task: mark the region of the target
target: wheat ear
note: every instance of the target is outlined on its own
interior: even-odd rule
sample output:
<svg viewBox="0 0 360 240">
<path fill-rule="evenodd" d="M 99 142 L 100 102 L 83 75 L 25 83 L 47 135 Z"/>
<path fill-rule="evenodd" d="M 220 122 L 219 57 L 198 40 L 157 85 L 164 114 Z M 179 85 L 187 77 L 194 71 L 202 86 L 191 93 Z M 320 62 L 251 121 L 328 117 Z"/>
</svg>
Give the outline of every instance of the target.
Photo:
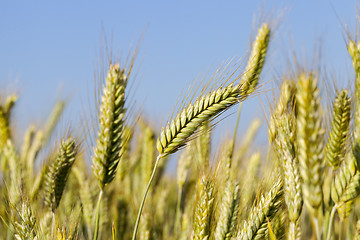
<svg viewBox="0 0 360 240">
<path fill-rule="evenodd" d="M 163 156 L 176 152 L 181 147 L 185 145 L 189 139 L 199 128 L 202 124 L 210 120 L 242 100 L 242 90 L 241 85 L 235 85 L 231 84 L 224 88 L 220 88 L 199 98 L 192 104 L 185 108 L 169 123 L 161 130 L 160 136 L 157 142 L 157 148 L 160 154 Z"/>
<path fill-rule="evenodd" d="M 360 173 L 358 169 L 357 163 L 355 159 L 352 154 L 348 154 L 350 155 L 346 161 L 345 160 L 339 170 L 334 177 L 331 187 L 331 195 L 332 199 L 335 203 L 336 207 L 338 207 L 343 204 L 356 198 L 360 193 Z"/>
<path fill-rule="evenodd" d="M 270 27 L 265 22 L 259 31 L 259 32 L 253 48 L 255 52 L 258 52 L 259 57 L 253 57 L 253 60 L 257 59 L 251 67 L 252 70 L 257 69 L 251 76 L 249 73 L 248 77 L 243 78 L 242 83 L 235 85 L 232 83 L 223 88 L 221 87 L 214 91 L 202 96 L 195 100 L 194 104 L 189 104 L 187 108 L 183 108 L 177 116 L 162 129 L 157 143 L 157 147 L 159 154 L 155 162 L 152 174 L 150 178 L 142 201 L 139 210 L 133 233 L 132 240 L 135 240 L 141 214 L 148 191 L 154 178 L 159 160 L 172 153 L 174 153 L 188 142 L 190 138 L 205 122 L 210 121 L 246 97 L 255 90 L 258 83 L 258 79 L 263 67 L 270 37 Z"/>
<path fill-rule="evenodd" d="M 250 55 L 244 75 L 241 80 L 243 87 L 244 95 L 247 95 L 251 93 L 255 90 L 259 80 L 260 74 L 263 68 L 265 61 L 269 44 L 271 34 L 270 27 L 268 23 L 263 23 L 261 27 L 259 28 L 256 39 L 253 43 L 252 48 L 251 55 Z"/>
<path fill-rule="evenodd" d="M 346 146 L 349 134 L 350 128 L 350 116 L 351 100 L 348 95 L 346 90 L 342 90 L 336 97 L 333 106 L 333 113 L 332 130 L 331 130 L 326 148 L 326 161 L 332 168 L 337 169 L 340 164 L 344 158 L 346 150 Z"/>
<path fill-rule="evenodd" d="M 237 220 L 239 211 L 240 193 L 238 184 L 232 184 L 231 180 L 227 180 L 223 196 L 221 200 L 220 209 L 220 215 L 216 225 L 215 234 L 215 239 L 220 240 L 229 240 L 237 233 L 235 233 L 237 226 Z"/>
<path fill-rule="evenodd" d="M 15 229 L 15 239 L 38 239 L 39 236 L 35 236 L 37 235 L 36 228 L 36 219 L 34 216 L 28 203 L 24 202 L 22 203 L 21 204 L 20 209 L 16 211 L 18 211 L 18 219 L 15 223 L 14 225 Z"/>
<path fill-rule="evenodd" d="M 298 153 L 297 153 L 300 165 L 300 171 L 303 182 L 302 189 L 305 204 L 312 211 L 319 209 L 322 203 L 322 170 L 323 148 L 323 133 L 320 106 L 319 90 L 317 87 L 317 81 L 311 72 L 309 75 L 301 74 L 298 81 L 296 97 L 297 117 L 297 139 Z"/>
<path fill-rule="evenodd" d="M 77 147 L 73 138 L 69 138 L 61 142 L 59 148 L 55 161 L 50 165 L 47 176 L 46 183 L 46 202 L 51 209 L 54 214 L 60 202 L 66 183 L 70 170 L 75 160 L 76 155 L 77 151 Z"/>
<path fill-rule="evenodd" d="M 206 240 L 210 238 L 210 233 L 212 214 L 213 210 L 214 198 L 214 184 L 212 180 L 204 177 L 200 180 L 197 191 L 198 193 L 198 197 L 194 212 L 193 233 L 192 240 Z"/>
<path fill-rule="evenodd" d="M 55 212 L 60 202 L 66 183 L 70 170 L 74 162 L 77 151 L 77 147 L 75 144 L 75 139 L 69 138 L 66 140 L 61 142 L 55 161 L 50 165 L 46 181 L 46 194 L 45 199 L 46 203 L 50 208 L 52 212 L 52 229 L 51 233 L 52 239 L 54 239 L 55 223 Z"/>
<path fill-rule="evenodd" d="M 357 162 L 353 154 L 349 154 L 347 159 L 342 163 L 333 179 L 331 187 L 331 197 L 335 204 L 331 212 L 329 222 L 329 228 L 327 238 L 328 240 L 331 239 L 332 226 L 334 218 L 335 213 L 336 209 L 340 214 L 340 216 L 343 216 L 344 212 L 349 211 L 348 207 L 351 207 L 351 201 L 357 197 L 360 193 L 360 171 L 359 173 Z"/>
<path fill-rule="evenodd" d="M 93 163 L 92 168 L 100 186 L 99 196 L 96 211 L 95 223 L 93 239 L 96 240 L 98 237 L 100 214 L 101 199 L 103 194 L 103 190 L 106 184 L 110 183 L 114 179 L 120 158 L 122 142 L 123 126 L 125 110 L 124 106 L 125 102 L 125 89 L 127 82 L 127 78 L 124 70 L 120 70 L 119 64 L 112 65 L 111 63 L 106 80 L 106 84 L 103 88 L 103 94 L 101 101 L 99 120 L 100 129 L 98 135 L 97 144 L 94 150 Z"/>
<path fill-rule="evenodd" d="M 280 159 L 284 175 L 284 192 L 285 202 L 288 209 L 289 219 L 291 223 L 296 225 L 299 219 L 302 209 L 303 203 L 301 187 L 301 179 L 298 167 L 298 163 L 295 152 L 296 152 L 295 146 L 296 136 L 294 129 L 295 129 L 295 122 L 293 118 L 290 114 L 286 113 L 281 116 L 279 115 L 277 118 L 278 133 L 275 141 L 276 143 L 278 155 Z"/>
<path fill-rule="evenodd" d="M 99 118 L 100 122 L 100 129 L 98 134 L 97 143 L 94 152 L 92 169 L 95 175 L 98 180 L 101 190 L 103 190 L 104 186 L 112 181 L 115 176 L 117 166 L 119 162 L 121 146 L 123 125 L 125 109 L 124 110 L 125 96 L 125 90 L 127 79 L 124 70 L 120 70 L 119 64 L 110 65 L 108 74 L 106 80 L 106 86 L 104 86 Z"/>
<path fill-rule="evenodd" d="M 216 116 L 230 107 L 239 101 L 241 96 L 247 96 L 255 90 L 258 83 L 259 77 L 264 65 L 270 38 L 270 28 L 268 24 L 264 23 L 259 30 L 255 41 L 254 41 L 250 58 L 240 85 L 235 85 L 231 84 L 223 89 L 219 88 L 219 89 L 196 100 L 194 104 L 183 109 L 175 118 L 172 122 L 167 124 L 165 128 L 162 129 L 157 145 L 159 153 L 164 155 L 175 152 L 184 145 L 190 136 L 205 122 Z"/>
<path fill-rule="evenodd" d="M 283 194 L 282 185 L 282 181 L 280 178 L 274 185 L 267 195 L 262 196 L 258 204 L 251 209 L 250 215 L 248 219 L 244 224 L 241 230 L 237 233 L 236 239 L 241 240 L 260 239 L 264 239 L 265 237 L 268 225 L 268 221 L 272 221 L 271 220 L 278 210 L 282 202 L 281 198 Z"/>
<path fill-rule="evenodd" d="M 11 139 L 11 132 L 10 121 L 11 111 L 17 99 L 17 95 L 10 95 L 6 100 L 4 104 L 0 106 L 0 152 L 2 149 L 6 144 L 9 139 Z"/>
</svg>

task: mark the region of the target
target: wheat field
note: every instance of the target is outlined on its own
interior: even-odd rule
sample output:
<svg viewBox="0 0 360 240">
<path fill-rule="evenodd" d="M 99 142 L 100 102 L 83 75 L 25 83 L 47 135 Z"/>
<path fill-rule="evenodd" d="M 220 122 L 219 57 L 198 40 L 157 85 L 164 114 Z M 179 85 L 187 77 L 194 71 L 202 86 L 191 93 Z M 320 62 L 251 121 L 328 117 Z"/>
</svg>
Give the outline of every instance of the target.
<svg viewBox="0 0 360 240">
<path fill-rule="evenodd" d="M 259 27 L 246 65 L 237 64 L 227 66 L 208 82 L 198 95 L 184 99 L 161 129 L 157 129 L 141 115 L 132 121 L 127 102 L 129 94 L 127 86 L 132 79 L 133 58 L 126 67 L 111 61 L 101 89 L 101 97 L 96 111 L 98 122 L 87 132 L 95 132 L 94 141 L 88 141 L 90 134 L 78 135 L 70 130 L 65 131 L 52 147 L 50 139 L 65 107 L 65 102 L 59 101 L 43 126 L 39 128 L 30 125 L 24 134 L 21 144 L 14 140 L 12 114 L 19 96 L 11 93 L 0 97 L 0 162 L 1 172 L 0 239 L 126 239 L 197 239 L 291 239 L 360 239 L 360 205 L 358 199 L 360 188 L 360 42 L 348 36 L 346 45 L 353 64 L 354 77 L 351 89 L 337 89 L 333 92 L 330 107 L 326 108 L 319 86 L 319 74 L 315 69 L 299 70 L 293 75 L 283 77 L 276 102 L 272 103 L 271 112 L 268 118 L 268 135 L 269 143 L 267 153 L 252 151 L 256 134 L 260 126 L 260 119 L 254 119 L 243 137 L 237 139 L 236 134 L 238 126 L 234 126 L 235 137 L 223 140 L 217 150 L 212 149 L 213 130 L 220 116 L 233 107 L 238 107 L 238 122 L 242 104 L 246 104 L 247 99 L 262 94 L 261 75 L 272 40 L 272 23 L 263 22 Z M 177 159 L 176 175 L 172 176 L 165 171 L 168 160 L 175 152 Z M 47 150 L 50 154 L 39 154 Z"/>
</svg>

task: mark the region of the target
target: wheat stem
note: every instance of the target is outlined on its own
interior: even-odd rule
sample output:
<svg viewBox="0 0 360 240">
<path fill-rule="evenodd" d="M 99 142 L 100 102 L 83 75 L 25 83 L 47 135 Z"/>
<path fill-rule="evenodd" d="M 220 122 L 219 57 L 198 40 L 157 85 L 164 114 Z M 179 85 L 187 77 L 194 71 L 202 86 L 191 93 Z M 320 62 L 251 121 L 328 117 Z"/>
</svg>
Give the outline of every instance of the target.
<svg viewBox="0 0 360 240">
<path fill-rule="evenodd" d="M 142 212 L 146 198 L 152 182 L 154 178 L 157 168 L 159 161 L 159 160 L 164 156 L 160 154 L 156 159 L 153 169 L 153 170 L 148 183 L 143 197 L 141 203 L 140 207 L 138 211 L 137 217 L 135 225 L 133 232 L 132 240 L 135 240 L 138 229 L 139 224 Z"/>
<path fill-rule="evenodd" d="M 331 211 L 330 217 L 329 221 L 328 232 L 326 240 L 331 240 L 332 227 L 335 214 L 336 213 L 337 205 L 334 205 Z"/>
<path fill-rule="evenodd" d="M 99 231 L 100 215 L 101 201 L 103 193 L 103 190 L 100 190 L 97 203 L 95 219 L 95 224 L 94 231 L 93 240 L 97 240 L 98 239 Z"/>
</svg>

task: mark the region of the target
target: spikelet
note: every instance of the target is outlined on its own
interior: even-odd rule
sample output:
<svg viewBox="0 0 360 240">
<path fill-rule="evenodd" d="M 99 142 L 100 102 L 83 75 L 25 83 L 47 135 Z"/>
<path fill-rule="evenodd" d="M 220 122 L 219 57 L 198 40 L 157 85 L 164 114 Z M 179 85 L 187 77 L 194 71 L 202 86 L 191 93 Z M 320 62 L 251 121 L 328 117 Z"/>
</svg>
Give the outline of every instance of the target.
<svg viewBox="0 0 360 240">
<path fill-rule="evenodd" d="M 342 90 L 336 97 L 333 106 L 333 114 L 332 129 L 330 133 L 329 132 L 329 137 L 328 142 L 326 146 L 326 161 L 332 168 L 337 169 L 340 164 L 343 160 L 347 149 L 346 146 L 349 134 L 350 128 L 350 116 L 351 100 L 348 95 L 346 90 Z"/>
<path fill-rule="evenodd" d="M 193 229 L 193 233 L 192 240 L 206 240 L 210 238 L 210 233 L 212 214 L 213 210 L 214 198 L 214 185 L 213 180 L 203 177 L 198 184 L 198 197 L 195 208 L 194 212 Z"/>
<path fill-rule="evenodd" d="M 75 143 L 75 140 L 70 137 L 66 140 L 63 140 L 60 144 L 56 159 L 51 165 L 49 169 L 46 181 L 46 203 L 51 209 L 54 214 L 60 202 L 66 183 L 70 170 L 75 160 L 76 155 L 77 151 L 77 147 Z"/>
<path fill-rule="evenodd" d="M 98 133 L 97 144 L 94 150 L 93 163 L 92 168 L 95 175 L 102 190 L 107 183 L 110 183 L 115 176 L 117 166 L 119 162 L 120 158 L 122 139 L 124 115 L 125 111 L 124 107 L 125 99 L 125 90 L 127 79 L 124 70 L 120 70 L 119 64 L 110 65 L 108 75 L 106 79 L 106 85 L 103 89 L 102 104 L 101 102 L 99 121 L 100 119 L 100 129 Z"/>
<path fill-rule="evenodd" d="M 297 155 L 299 160 L 300 168 L 300 173 L 303 181 L 302 188 L 304 201 L 309 210 L 315 211 L 319 209 L 322 203 L 322 170 L 323 148 L 323 140 L 322 117 L 320 111 L 320 105 L 319 90 L 317 87 L 317 81 L 314 75 L 311 72 L 308 76 L 304 73 L 299 76 L 296 95 L 297 119 L 297 141 L 298 151 Z"/>
<path fill-rule="evenodd" d="M 267 231 L 268 225 L 268 221 L 272 221 L 271 220 L 279 209 L 282 201 L 281 198 L 283 194 L 282 185 L 282 179 L 275 181 L 274 185 L 267 195 L 262 196 L 258 204 L 251 209 L 250 215 L 237 235 L 235 239 L 241 240 L 260 239 L 264 239 Z"/>
<path fill-rule="evenodd" d="M 260 74 L 262 70 L 264 65 L 270 39 L 271 31 L 268 23 L 263 23 L 261 27 L 259 28 L 256 39 L 253 43 L 252 48 L 251 55 L 250 55 L 244 75 L 241 80 L 241 84 L 243 84 L 243 90 L 245 96 L 251 93 L 255 90 L 259 80 Z"/>
</svg>

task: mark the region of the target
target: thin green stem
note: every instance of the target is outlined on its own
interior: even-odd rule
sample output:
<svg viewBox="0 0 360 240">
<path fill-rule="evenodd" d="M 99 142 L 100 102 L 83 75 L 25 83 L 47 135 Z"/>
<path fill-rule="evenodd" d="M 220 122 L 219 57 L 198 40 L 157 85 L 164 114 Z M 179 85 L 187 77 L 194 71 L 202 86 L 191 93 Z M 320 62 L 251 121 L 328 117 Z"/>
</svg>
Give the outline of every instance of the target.
<svg viewBox="0 0 360 240">
<path fill-rule="evenodd" d="M 93 240 L 97 240 L 99 232 L 100 213 L 100 209 L 101 201 L 103 193 L 103 190 L 100 190 L 98 200 L 96 209 L 95 224 L 94 231 Z"/>
<path fill-rule="evenodd" d="M 332 209 L 330 216 L 329 224 L 328 229 L 328 231 L 327 238 L 325 239 L 329 240 L 331 239 L 332 227 L 335 214 L 337 207 L 337 205 L 335 205 Z"/>
<path fill-rule="evenodd" d="M 144 205 L 146 198 L 152 182 L 154 178 L 157 168 L 159 161 L 162 157 L 161 153 L 157 158 L 155 164 L 150 178 L 143 197 L 138 213 L 137 218 L 133 232 L 132 240 L 134 240 L 136 239 L 136 235 L 137 233 L 140 220 L 140 219 Z"/>
</svg>

